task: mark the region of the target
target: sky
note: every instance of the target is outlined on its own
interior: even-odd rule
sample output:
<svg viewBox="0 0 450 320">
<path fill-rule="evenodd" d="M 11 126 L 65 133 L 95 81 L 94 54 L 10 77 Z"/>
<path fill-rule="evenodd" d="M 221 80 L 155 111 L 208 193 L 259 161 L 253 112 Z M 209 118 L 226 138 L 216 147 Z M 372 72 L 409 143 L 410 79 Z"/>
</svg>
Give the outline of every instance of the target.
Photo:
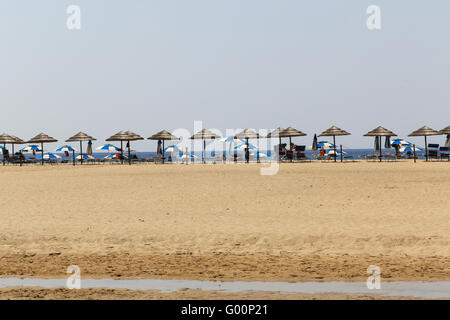
<svg viewBox="0 0 450 320">
<path fill-rule="evenodd" d="M 309 135 L 293 139 L 298 144 L 310 145 L 314 134 L 335 125 L 352 133 L 338 140 L 346 146 L 356 148 L 373 147 L 373 140 L 362 135 L 381 124 L 403 138 L 424 124 L 438 130 L 450 125 L 449 101 L 450 53 L 450 1 L 386 0 L 321 0 L 309 1 L 287 0 L 70 0 L 3 0 L 0 4 L 0 85 L 1 131 L 28 139 L 43 131 L 59 140 L 55 149 L 76 132 L 83 131 L 97 138 L 97 144 L 120 130 L 131 130 L 146 138 L 160 130 L 179 131 L 181 127 L 192 133 L 195 120 L 202 121 L 204 128 L 231 129 L 248 128 L 269 130 L 278 127 L 293 126 Z M 78 5 L 81 10 L 81 30 L 69 30 L 65 24 L 69 16 L 66 12 L 68 5 Z M 368 5 L 378 5 L 381 10 L 381 30 L 369 30 L 366 25 Z M 149 151 L 155 148 L 155 142 L 146 140 L 134 143 L 135 150 Z M 432 142 L 444 142 L 444 136 L 431 137 Z M 407 139 L 420 145 L 424 141 L 420 137 Z"/>
</svg>

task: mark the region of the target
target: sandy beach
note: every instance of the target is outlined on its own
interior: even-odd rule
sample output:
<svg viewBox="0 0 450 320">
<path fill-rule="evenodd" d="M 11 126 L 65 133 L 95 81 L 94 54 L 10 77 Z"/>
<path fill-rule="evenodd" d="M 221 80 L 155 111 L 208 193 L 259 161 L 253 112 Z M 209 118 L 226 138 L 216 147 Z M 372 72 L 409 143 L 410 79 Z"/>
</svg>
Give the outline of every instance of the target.
<svg viewBox="0 0 450 320">
<path fill-rule="evenodd" d="M 417 162 L 371 163 L 362 161 L 351 163 L 306 163 L 282 164 L 277 175 L 260 176 L 260 168 L 268 164 L 208 165 L 106 165 L 10 166 L 0 167 L 1 220 L 0 229 L 0 277 L 67 277 L 66 270 L 69 265 L 79 265 L 82 275 L 91 277 L 286 281 L 365 281 L 367 267 L 372 264 L 380 267 L 383 281 L 406 280 L 450 280 L 450 162 Z"/>
</svg>

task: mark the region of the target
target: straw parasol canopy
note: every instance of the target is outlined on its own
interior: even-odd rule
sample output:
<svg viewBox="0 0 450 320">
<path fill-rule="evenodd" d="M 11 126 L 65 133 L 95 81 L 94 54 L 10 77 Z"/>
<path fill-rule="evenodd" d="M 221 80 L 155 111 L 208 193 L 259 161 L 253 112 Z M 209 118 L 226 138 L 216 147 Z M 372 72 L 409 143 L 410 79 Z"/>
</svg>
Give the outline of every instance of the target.
<svg viewBox="0 0 450 320">
<path fill-rule="evenodd" d="M 152 140 L 179 140 L 179 138 L 173 135 L 169 132 L 166 130 L 162 130 L 157 133 L 147 138 L 147 139 Z"/>
<path fill-rule="evenodd" d="M 447 126 L 447 127 L 439 131 L 439 134 L 446 135 L 450 135 L 450 126 Z"/>
<path fill-rule="evenodd" d="M 4 148 L 6 148 L 6 144 L 14 144 L 16 141 L 13 137 L 5 133 L 4 133 L 0 135 L 0 144 L 3 144 L 4 146 Z M 5 156 L 3 153 L 2 157 L 3 165 L 5 165 Z"/>
<path fill-rule="evenodd" d="M 381 138 L 382 136 L 389 137 L 394 136 L 398 136 L 395 133 L 381 126 L 378 126 L 378 127 L 370 131 L 363 136 L 377 137 L 377 138 L 379 142 L 379 160 L 381 163 L 382 159 L 382 155 Z"/>
<path fill-rule="evenodd" d="M 95 141 L 96 139 L 91 136 L 90 136 L 83 132 L 80 132 L 66 140 L 66 142 L 75 142 L 79 141 L 80 145 L 80 153 L 82 156 L 83 152 L 82 147 L 82 142 L 85 141 Z M 75 165 L 75 154 L 73 151 L 73 165 Z M 81 161 L 80 163 L 83 164 L 83 157 L 80 157 Z"/>
<path fill-rule="evenodd" d="M 127 141 L 134 141 L 139 140 L 143 140 L 145 139 L 141 136 L 133 132 L 128 130 L 128 131 L 124 132 L 129 136 L 129 140 L 128 138 Z"/>
<path fill-rule="evenodd" d="M 280 152 L 281 138 L 280 133 L 286 129 L 279 127 L 275 129 L 268 134 L 267 134 L 266 138 L 268 139 L 275 138 L 279 138 L 279 142 L 278 153 L 277 152 L 278 158 L 278 162 L 280 158 Z"/>
<path fill-rule="evenodd" d="M 220 136 L 211 131 L 207 129 L 203 129 L 189 138 L 191 139 L 198 139 L 203 141 L 203 145 L 202 160 L 204 164 L 205 162 L 205 152 L 206 144 L 205 140 L 211 140 L 220 138 Z"/>
<path fill-rule="evenodd" d="M 128 157 L 129 163 L 131 166 L 131 159 L 130 155 L 131 151 L 130 146 L 130 141 L 143 140 L 144 140 L 144 138 L 137 134 L 131 131 L 119 131 L 119 132 L 107 139 L 105 140 L 108 141 L 120 141 L 121 143 L 121 161 L 123 164 L 123 141 L 127 141 L 128 151 Z"/>
<path fill-rule="evenodd" d="M 23 140 L 13 135 L 11 135 L 12 139 L 13 137 L 16 142 L 12 145 L 17 144 L 23 144 L 27 143 Z"/>
<path fill-rule="evenodd" d="M 332 126 L 326 130 L 319 135 L 319 137 L 324 136 L 331 136 L 333 137 L 334 151 L 334 155 L 336 155 L 336 148 L 335 137 L 337 136 L 341 136 L 350 135 L 350 133 L 335 126 Z M 336 163 L 336 156 L 334 156 L 334 159 Z"/>
<path fill-rule="evenodd" d="M 280 133 L 285 130 L 286 129 L 284 129 L 280 127 L 276 128 L 278 129 L 275 129 L 268 134 L 267 134 L 266 138 L 280 138 L 280 142 L 281 140 L 281 138 Z"/>
<path fill-rule="evenodd" d="M 301 136 L 305 136 L 308 135 L 294 128 L 290 127 L 288 127 L 280 133 L 280 137 L 292 137 Z"/>
<path fill-rule="evenodd" d="M 245 139 L 247 148 L 246 149 L 246 154 L 245 159 L 246 157 L 246 162 L 249 163 L 249 145 L 248 140 L 251 139 L 259 139 L 260 137 L 258 133 L 250 129 L 245 129 L 234 136 L 235 139 Z M 257 153 L 257 160 L 259 163 L 259 153 Z"/>
<path fill-rule="evenodd" d="M 369 132 L 363 135 L 366 136 L 380 136 L 378 137 L 385 136 L 396 136 L 398 135 L 389 130 L 381 126 L 378 126 L 378 127 Z"/>
<path fill-rule="evenodd" d="M 48 143 L 57 142 L 58 140 L 46 134 L 42 133 L 40 133 L 28 141 L 28 143 L 40 143 L 41 145 L 41 150 L 42 166 L 44 163 L 44 159 L 43 155 L 44 151 L 43 145 L 44 143 Z"/>
<path fill-rule="evenodd" d="M 280 137 L 289 137 L 289 141 L 290 151 L 292 151 L 292 140 L 291 142 L 292 137 L 300 136 L 304 136 L 308 135 L 292 127 L 288 127 L 280 133 Z M 292 158 L 291 161 L 292 163 Z"/>
<path fill-rule="evenodd" d="M 424 126 L 414 131 L 410 134 L 407 136 L 424 136 L 425 142 L 425 151 L 426 161 L 428 161 L 428 153 L 427 136 L 437 135 L 441 134 L 439 132 L 427 126 Z"/>
<path fill-rule="evenodd" d="M 12 144 L 16 142 L 16 139 L 9 135 L 5 133 L 4 133 L 0 135 L 0 144 Z"/>
<path fill-rule="evenodd" d="M 147 139 L 152 140 L 162 140 L 162 150 L 164 150 L 164 145 L 166 140 L 180 140 L 179 138 L 171 134 L 169 131 L 165 130 L 162 130 L 157 133 L 147 138 Z M 165 159 L 164 155 L 163 154 L 162 161 L 164 164 Z"/>
</svg>

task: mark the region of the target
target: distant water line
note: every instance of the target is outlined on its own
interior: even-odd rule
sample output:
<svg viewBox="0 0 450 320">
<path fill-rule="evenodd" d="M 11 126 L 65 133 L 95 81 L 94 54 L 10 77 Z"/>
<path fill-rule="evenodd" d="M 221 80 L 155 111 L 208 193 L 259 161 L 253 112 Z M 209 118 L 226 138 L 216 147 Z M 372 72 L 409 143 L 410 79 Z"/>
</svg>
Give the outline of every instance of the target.
<svg viewBox="0 0 450 320">
<path fill-rule="evenodd" d="M 405 281 L 397 282 L 381 282 L 381 289 L 368 289 L 365 282 L 299 282 L 295 283 L 285 282 L 266 282 L 256 281 L 252 282 L 242 281 L 221 282 L 217 281 L 183 280 L 139 279 L 124 279 L 120 280 L 112 279 L 85 279 L 81 278 L 81 288 L 89 289 L 96 288 L 122 289 L 139 290 L 155 290 L 163 292 L 173 292 L 184 289 L 241 293 L 250 291 L 277 292 L 284 294 L 300 293 L 305 294 L 320 294 L 329 293 L 352 294 L 375 294 L 385 296 L 398 296 L 418 298 L 439 299 L 450 299 L 450 281 L 424 282 L 419 281 L 409 282 Z M 66 279 L 17 278 L 0 278 L 0 288 L 23 287 L 60 288 L 66 287 Z"/>
</svg>

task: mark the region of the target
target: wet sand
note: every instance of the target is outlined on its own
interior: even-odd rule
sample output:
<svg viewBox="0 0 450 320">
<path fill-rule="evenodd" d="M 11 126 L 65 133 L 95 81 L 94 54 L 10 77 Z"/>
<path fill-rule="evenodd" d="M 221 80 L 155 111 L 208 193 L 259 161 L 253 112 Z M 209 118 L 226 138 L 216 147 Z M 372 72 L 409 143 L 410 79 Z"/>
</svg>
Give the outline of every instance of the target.
<svg viewBox="0 0 450 320">
<path fill-rule="evenodd" d="M 337 300 L 373 300 L 377 299 L 390 300 L 405 299 L 412 300 L 411 298 L 405 297 L 389 297 L 377 295 L 359 294 L 282 294 L 278 292 L 257 292 L 235 293 L 227 293 L 215 291 L 189 290 L 187 289 L 169 293 L 149 290 L 103 289 L 87 289 L 71 290 L 63 288 L 59 289 L 52 289 L 32 288 L 0 288 L 0 300 L 29 300 L 66 300 L 70 299 L 79 300 L 89 300 L 93 299 L 110 300 L 215 300 Z"/>
<path fill-rule="evenodd" d="M 367 278 L 366 268 L 371 264 L 381 266 L 382 280 L 450 280 L 450 163 L 399 162 L 393 163 L 314 163 L 282 164 L 277 175 L 261 176 L 258 165 L 113 165 L 0 167 L 0 220 L 0 276 L 67 277 L 66 270 L 69 265 L 80 265 L 82 275 L 91 277 L 285 281 L 361 281 Z"/>
</svg>

